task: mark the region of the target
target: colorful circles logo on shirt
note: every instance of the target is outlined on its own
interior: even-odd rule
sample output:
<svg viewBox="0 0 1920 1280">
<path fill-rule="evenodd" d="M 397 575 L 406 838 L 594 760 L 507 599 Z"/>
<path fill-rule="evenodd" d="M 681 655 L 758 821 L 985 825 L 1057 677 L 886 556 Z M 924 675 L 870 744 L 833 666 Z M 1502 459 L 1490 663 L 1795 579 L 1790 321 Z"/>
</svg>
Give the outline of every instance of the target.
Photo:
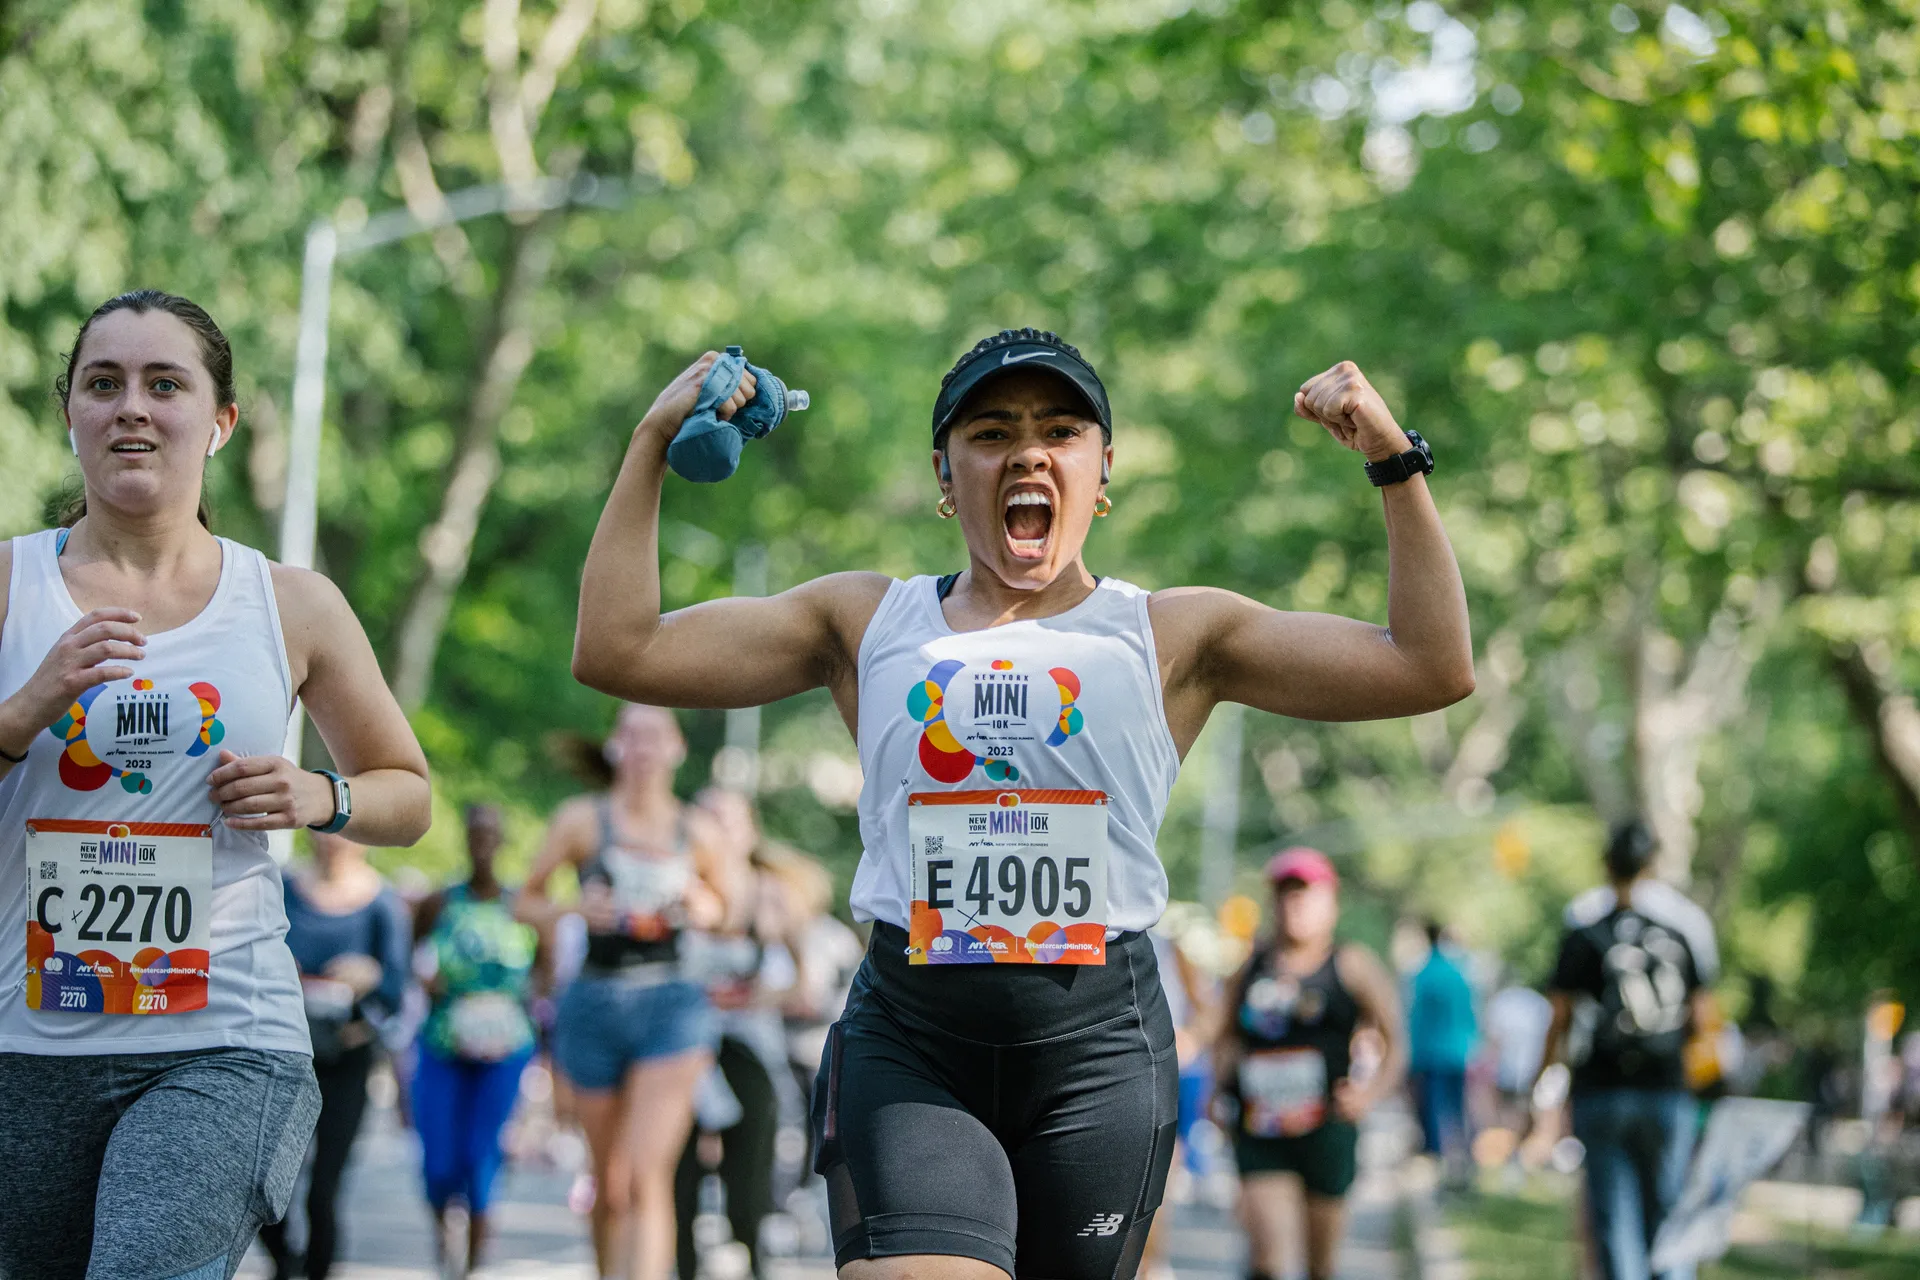
<svg viewBox="0 0 1920 1280">
<path fill-rule="evenodd" d="M 908 689 L 907 711 L 922 727 L 918 753 L 924 770 L 937 782 L 960 783 L 981 766 L 991 782 L 1017 783 L 1022 777 L 1016 758 L 1039 745 L 1057 748 L 1084 728 L 1084 716 L 1076 704 L 1082 690 L 1077 674 L 1061 666 L 1042 673 L 1024 670 L 1012 659 L 998 659 L 976 669 L 950 658 L 934 665 L 925 678 Z"/>
<path fill-rule="evenodd" d="M 1061 710 L 1055 726 L 1047 739 L 1047 746 L 1058 747 L 1084 728 L 1084 718 L 1081 712 L 1074 704 L 1080 693 L 1080 683 L 1076 674 L 1067 668 L 1061 667 L 1052 669 L 1049 673 L 1056 683 L 1061 701 Z"/>
<path fill-rule="evenodd" d="M 94 686 L 82 693 L 47 731 L 64 746 L 57 770 L 63 785 L 74 791 L 95 791 L 117 778 L 124 791 L 135 796 L 153 793 L 151 773 L 157 763 L 176 756 L 201 757 L 224 739 L 225 727 L 217 716 L 222 700 L 216 686 L 201 681 L 172 692 L 156 689 L 154 682 L 143 678 Z"/>
</svg>

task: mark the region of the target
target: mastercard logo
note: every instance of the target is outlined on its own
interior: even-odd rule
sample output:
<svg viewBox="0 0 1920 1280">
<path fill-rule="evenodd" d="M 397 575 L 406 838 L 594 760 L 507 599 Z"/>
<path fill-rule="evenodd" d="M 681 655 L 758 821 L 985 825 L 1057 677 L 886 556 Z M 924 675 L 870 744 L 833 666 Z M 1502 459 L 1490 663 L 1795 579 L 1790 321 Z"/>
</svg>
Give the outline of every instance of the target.
<svg viewBox="0 0 1920 1280">
<path fill-rule="evenodd" d="M 133 681 L 133 688 L 137 691 L 146 691 L 150 690 L 154 687 L 152 681 L 147 679 L 137 679 Z"/>
<path fill-rule="evenodd" d="M 996 802 L 999 807 L 1008 808 L 1018 806 L 1021 798 L 1018 793 L 1010 792 L 1004 792 L 997 795 Z"/>
<path fill-rule="evenodd" d="M 1014 663 L 1009 660 L 994 660 L 991 665 L 992 669 L 998 671 L 1003 671 L 1012 670 Z"/>
<path fill-rule="evenodd" d="M 118 839 L 128 838 L 131 834 L 130 827 L 125 824 L 113 824 L 108 827 L 106 834 L 109 838 Z"/>
</svg>

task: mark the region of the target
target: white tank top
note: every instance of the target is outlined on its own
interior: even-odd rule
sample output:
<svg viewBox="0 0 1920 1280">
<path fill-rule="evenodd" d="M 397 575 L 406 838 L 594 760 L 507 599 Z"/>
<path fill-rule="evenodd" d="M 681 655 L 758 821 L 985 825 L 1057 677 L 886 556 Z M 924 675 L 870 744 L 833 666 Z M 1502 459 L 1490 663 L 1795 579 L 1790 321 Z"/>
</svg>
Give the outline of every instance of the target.
<svg viewBox="0 0 1920 1280">
<path fill-rule="evenodd" d="M 1168 883 L 1155 844 L 1180 761 L 1166 721 L 1146 591 L 1120 580 L 1102 579 L 1084 602 L 1059 615 L 957 634 L 946 622 L 938 595 L 938 578 L 923 576 L 892 584 L 864 634 L 858 660 L 858 747 L 864 778 L 859 810 L 863 849 L 850 898 L 855 919 L 908 927 L 910 885 L 908 796 L 915 792 L 972 790 L 1005 786 L 1104 792 L 1108 795 L 1108 924 L 1116 930 L 1144 930 L 1155 924 L 1167 903 Z M 963 737 L 977 707 L 1002 720 L 1012 718 L 1035 730 L 1007 735 L 1018 743 L 1011 756 L 985 760 L 958 746 L 960 741 L 929 720 L 926 689 L 939 688 L 943 715 Z M 974 692 L 981 673 L 1020 692 L 1013 697 Z M 1055 732 L 1065 700 L 1073 733 Z M 1072 673 L 1064 683 L 1054 669 Z"/>
<path fill-rule="evenodd" d="M 222 568 L 216 591 L 200 614 L 175 629 L 151 634 L 131 680 L 97 686 L 75 704 L 80 713 L 33 737 L 26 760 L 0 779 L 0 1052 L 74 1055 L 161 1052 L 232 1046 L 310 1053 L 297 968 L 284 940 L 288 928 L 280 873 L 262 832 L 228 830 L 204 785 L 223 748 L 244 755 L 278 754 L 283 747 L 293 694 L 268 561 L 259 551 L 221 538 Z M 28 822 L 47 818 L 89 823 L 210 825 L 212 864 L 206 1007 L 150 1016 L 30 1009 L 27 1002 Z M 0 634 L 0 698 L 11 696 L 33 674 L 54 642 L 82 616 L 61 576 L 56 555 L 62 529 L 14 538 L 7 616 Z M 113 748 L 124 727 L 154 744 L 136 758 Z M 166 716 L 138 710 L 164 700 Z"/>
</svg>

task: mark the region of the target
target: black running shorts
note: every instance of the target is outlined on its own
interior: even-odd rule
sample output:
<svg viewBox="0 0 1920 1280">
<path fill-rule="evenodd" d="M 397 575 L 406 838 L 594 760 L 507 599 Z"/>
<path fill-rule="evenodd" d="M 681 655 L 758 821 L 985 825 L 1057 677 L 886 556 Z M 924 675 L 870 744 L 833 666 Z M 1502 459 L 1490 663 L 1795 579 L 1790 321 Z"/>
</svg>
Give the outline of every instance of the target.
<svg viewBox="0 0 1920 1280">
<path fill-rule="evenodd" d="M 1300 1176 L 1309 1195 L 1335 1199 L 1346 1195 L 1356 1177 L 1357 1127 L 1351 1123 L 1331 1118 L 1309 1133 L 1291 1137 L 1261 1137 L 1241 1133 L 1235 1137 L 1236 1163 L 1242 1179 L 1263 1174 L 1293 1173 Z"/>
<path fill-rule="evenodd" d="M 1129 932 L 1109 943 L 1106 966 L 907 966 L 905 931 L 878 923 L 845 1012 L 831 1033 L 814 1091 L 815 1167 L 827 1180 L 837 1266 L 859 1259 L 926 1254 L 976 1258 L 1025 1280 L 1130 1280 L 1137 1269 L 1154 1212 L 1161 1200 L 1174 1146 L 1178 1074 L 1172 1024 L 1148 938 Z"/>
</svg>

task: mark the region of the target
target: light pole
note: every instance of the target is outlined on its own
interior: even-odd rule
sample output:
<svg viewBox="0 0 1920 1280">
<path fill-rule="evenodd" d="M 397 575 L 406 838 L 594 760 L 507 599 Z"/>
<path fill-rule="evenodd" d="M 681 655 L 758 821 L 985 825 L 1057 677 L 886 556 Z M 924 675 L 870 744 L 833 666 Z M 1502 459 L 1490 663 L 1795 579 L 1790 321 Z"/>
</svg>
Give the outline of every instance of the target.
<svg viewBox="0 0 1920 1280">
<path fill-rule="evenodd" d="M 278 553 L 281 563 L 298 568 L 313 567 L 317 526 L 318 473 L 324 404 L 331 286 L 335 263 L 360 253 L 447 226 L 486 216 L 540 213 L 567 206 L 618 207 L 631 197 L 637 185 L 627 180 L 578 175 L 570 179 L 548 178 L 525 184 L 485 184 L 464 189 L 445 197 L 436 214 L 423 218 L 404 207 L 381 211 L 353 228 L 341 228 L 330 218 L 319 218 L 309 226 L 305 244 L 295 370 L 292 389 L 286 490 L 282 506 Z M 303 709 L 295 703 L 282 753 L 297 764 L 301 761 L 304 720 Z M 290 848 L 290 833 L 277 833 L 281 838 L 274 851 L 283 861 Z"/>
</svg>

